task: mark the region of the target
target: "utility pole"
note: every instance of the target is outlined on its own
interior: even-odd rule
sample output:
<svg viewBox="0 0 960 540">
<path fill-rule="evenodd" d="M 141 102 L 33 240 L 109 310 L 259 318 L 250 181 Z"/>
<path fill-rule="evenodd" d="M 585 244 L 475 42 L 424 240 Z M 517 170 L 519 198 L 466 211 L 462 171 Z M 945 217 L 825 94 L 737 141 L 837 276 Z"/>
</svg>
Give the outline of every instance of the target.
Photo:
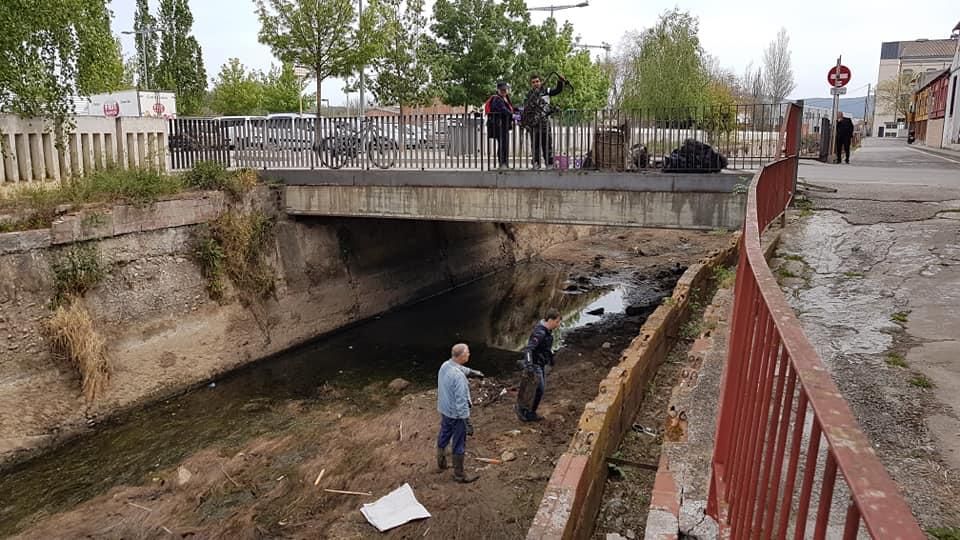
<svg viewBox="0 0 960 540">
<path fill-rule="evenodd" d="M 359 115 L 362 120 L 364 114 L 364 89 L 365 67 L 365 63 L 361 65 L 359 85 Z M 362 25 L 363 9 L 363 0 L 358 0 L 359 4 L 359 11 L 358 20 Z M 360 34 L 360 38 L 362 41 L 362 31 Z"/>
</svg>

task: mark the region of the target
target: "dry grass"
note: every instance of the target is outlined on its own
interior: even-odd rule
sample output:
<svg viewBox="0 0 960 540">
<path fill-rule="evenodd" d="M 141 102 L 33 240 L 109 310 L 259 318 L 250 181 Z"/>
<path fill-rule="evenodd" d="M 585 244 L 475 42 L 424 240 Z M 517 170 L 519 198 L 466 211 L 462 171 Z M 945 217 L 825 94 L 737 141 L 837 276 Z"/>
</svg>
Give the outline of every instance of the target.
<svg viewBox="0 0 960 540">
<path fill-rule="evenodd" d="M 104 339 L 96 332 L 92 319 L 81 301 L 74 300 L 57 308 L 48 326 L 54 352 L 69 361 L 75 366 L 81 377 L 83 394 L 89 402 L 95 401 L 105 390 L 110 380 L 110 371 L 105 349 Z"/>
</svg>

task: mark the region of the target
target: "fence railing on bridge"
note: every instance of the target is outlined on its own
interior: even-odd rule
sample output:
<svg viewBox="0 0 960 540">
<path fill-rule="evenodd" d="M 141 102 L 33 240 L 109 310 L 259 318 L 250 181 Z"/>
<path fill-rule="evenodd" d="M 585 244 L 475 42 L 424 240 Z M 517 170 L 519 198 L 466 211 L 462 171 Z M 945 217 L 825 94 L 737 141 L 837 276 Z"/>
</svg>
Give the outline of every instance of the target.
<svg viewBox="0 0 960 540">
<path fill-rule="evenodd" d="M 718 420 L 707 512 L 734 538 L 805 538 L 812 527 L 814 538 L 857 538 L 867 534 L 878 539 L 925 539 L 902 496 L 876 456 L 820 358 L 807 338 L 765 260 L 760 236 L 767 226 L 784 212 L 792 197 L 798 157 L 799 107 L 792 107 L 787 125 L 786 157 L 764 167 L 755 177 L 749 191 L 736 280 L 734 310 Z"/>
<path fill-rule="evenodd" d="M 490 116 L 479 112 L 454 114 L 406 114 L 402 116 L 336 117 L 301 115 L 215 119 L 183 118 L 170 121 L 170 157 L 175 169 L 189 168 L 198 160 L 214 160 L 229 166 L 263 169 L 320 168 L 444 170 L 490 170 L 501 168 L 498 156 L 499 139 L 491 138 Z M 557 111 L 542 129 L 540 165 L 545 168 L 631 170 L 665 168 L 681 171 L 686 168 L 719 169 L 721 165 L 736 169 L 756 169 L 780 156 L 786 103 L 708 107 L 641 110 Z M 534 131 L 520 126 L 518 113 L 507 121 L 511 127 L 504 143 L 508 149 L 505 169 L 529 169 L 535 167 Z M 702 147 L 686 141 L 706 143 L 724 158 L 704 157 Z"/>
</svg>

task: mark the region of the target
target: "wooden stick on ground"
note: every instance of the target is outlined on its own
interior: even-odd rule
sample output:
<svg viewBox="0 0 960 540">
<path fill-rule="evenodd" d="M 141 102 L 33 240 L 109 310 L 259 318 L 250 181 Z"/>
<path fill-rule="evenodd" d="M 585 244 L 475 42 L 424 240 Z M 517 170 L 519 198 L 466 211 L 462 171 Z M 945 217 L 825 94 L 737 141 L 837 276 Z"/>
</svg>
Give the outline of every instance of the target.
<svg viewBox="0 0 960 540">
<path fill-rule="evenodd" d="M 355 495 L 364 496 L 372 496 L 372 493 L 366 492 L 349 491 L 343 490 L 329 489 L 325 488 L 324 490 L 325 492 L 341 494 Z"/>
<path fill-rule="evenodd" d="M 154 511 L 150 508 L 131 502 L 127 501 L 127 505 L 128 504 L 134 507 L 148 512 Z"/>
<path fill-rule="evenodd" d="M 231 477 L 226 471 L 222 464 L 220 464 L 221 471 L 222 471 L 226 478 L 238 488 L 241 488 L 240 484 Z"/>
<path fill-rule="evenodd" d="M 483 458 L 477 457 L 479 458 L 474 458 L 478 461 L 486 463 L 495 464 L 503 464 L 502 460 L 498 459 L 488 458 Z"/>
<path fill-rule="evenodd" d="M 317 477 L 314 483 L 314 486 L 317 486 L 320 482 L 325 473 L 325 469 L 322 469 L 318 476 Z"/>
</svg>

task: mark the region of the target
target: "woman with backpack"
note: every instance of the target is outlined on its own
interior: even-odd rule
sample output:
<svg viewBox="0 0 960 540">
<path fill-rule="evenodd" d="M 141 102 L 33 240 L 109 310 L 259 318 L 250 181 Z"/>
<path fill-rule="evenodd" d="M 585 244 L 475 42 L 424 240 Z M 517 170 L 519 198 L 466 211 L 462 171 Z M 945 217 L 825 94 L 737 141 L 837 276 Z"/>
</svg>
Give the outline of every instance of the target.
<svg viewBox="0 0 960 540">
<path fill-rule="evenodd" d="M 497 92 L 486 101 L 485 110 L 487 114 L 487 125 L 488 137 L 497 141 L 497 150 L 498 166 L 500 170 L 508 168 L 508 151 L 510 140 L 510 132 L 513 128 L 513 117 L 514 109 L 509 96 L 510 85 L 504 81 L 499 81 L 496 86 Z"/>
</svg>

